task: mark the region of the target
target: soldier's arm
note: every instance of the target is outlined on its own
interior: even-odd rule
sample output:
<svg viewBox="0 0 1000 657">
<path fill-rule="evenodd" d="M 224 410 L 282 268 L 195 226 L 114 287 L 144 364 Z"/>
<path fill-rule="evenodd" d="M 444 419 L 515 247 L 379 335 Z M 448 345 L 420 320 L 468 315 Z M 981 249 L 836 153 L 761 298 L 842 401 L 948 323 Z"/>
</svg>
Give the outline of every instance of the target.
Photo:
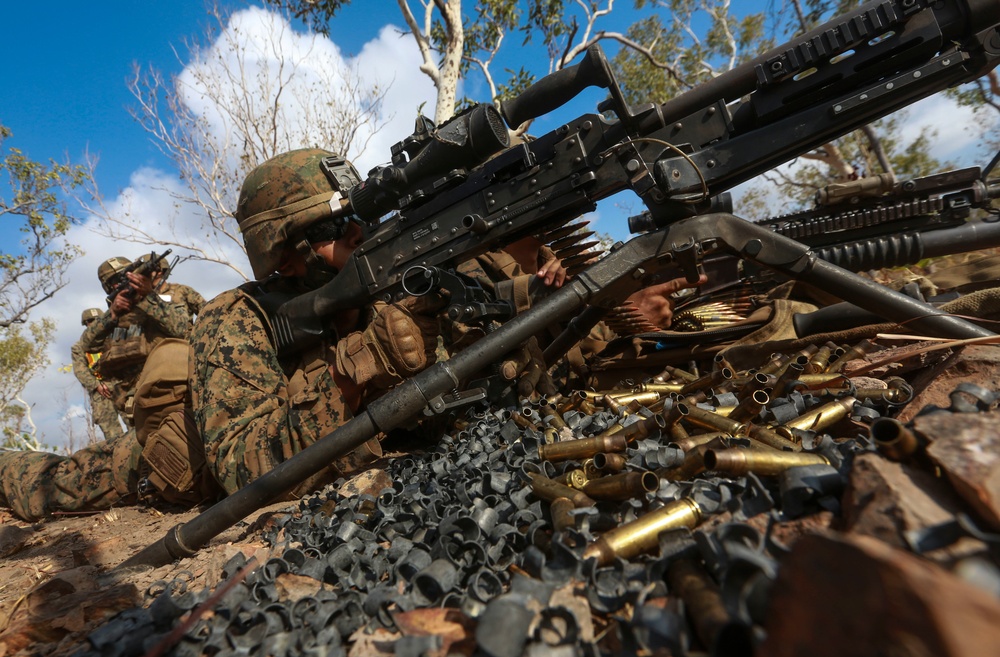
<svg viewBox="0 0 1000 657">
<path fill-rule="evenodd" d="M 233 292 L 221 295 L 205 306 L 191 337 L 194 359 L 192 388 L 195 417 L 205 445 L 207 462 L 226 493 L 233 493 L 323 436 L 332 424 L 338 425 L 350 419 L 351 415 L 326 366 L 319 361 L 312 385 L 304 386 L 297 378 L 292 381 L 300 390 L 292 394 L 268 335 L 266 322 L 257 306 L 245 295 Z"/>
<path fill-rule="evenodd" d="M 190 316 L 200 316 L 202 310 L 206 302 L 206 301 L 202 295 L 192 288 L 187 287 L 187 292 L 185 300 Z"/>
<path fill-rule="evenodd" d="M 117 325 L 117 321 L 109 310 L 90 324 L 84 332 L 79 342 L 84 352 L 97 352 L 103 349 L 104 342 Z"/>
<path fill-rule="evenodd" d="M 87 363 L 86 354 L 81 341 L 77 341 L 71 348 L 72 365 L 74 374 L 84 388 L 90 393 L 96 389 L 99 383 L 93 372 Z"/>
<path fill-rule="evenodd" d="M 152 321 L 157 324 L 168 337 L 186 338 L 190 334 L 191 322 L 187 310 L 183 305 L 163 302 L 156 294 L 150 294 L 136 304 L 135 308 L 144 313 Z"/>
</svg>

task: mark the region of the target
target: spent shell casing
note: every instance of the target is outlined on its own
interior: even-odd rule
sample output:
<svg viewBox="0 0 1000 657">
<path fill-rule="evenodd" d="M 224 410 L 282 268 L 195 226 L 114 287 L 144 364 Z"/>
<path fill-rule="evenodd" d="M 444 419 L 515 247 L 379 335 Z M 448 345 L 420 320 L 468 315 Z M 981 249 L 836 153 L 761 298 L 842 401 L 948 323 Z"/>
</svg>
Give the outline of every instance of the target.
<svg viewBox="0 0 1000 657">
<path fill-rule="evenodd" d="M 637 402 L 643 406 L 647 406 L 659 400 L 662 395 L 660 392 L 650 391 L 644 392 L 629 392 L 615 393 L 610 395 L 618 404 L 627 405 L 633 402 Z"/>
<path fill-rule="evenodd" d="M 850 381 L 846 376 L 841 373 L 833 372 L 823 372 L 825 373 L 804 374 L 799 377 L 799 381 L 804 384 L 807 388 L 811 389 L 829 387 L 838 387 L 848 385 Z"/>
<path fill-rule="evenodd" d="M 734 475 L 741 475 L 751 472 L 761 475 L 776 475 L 792 467 L 806 465 L 825 464 L 829 465 L 829 461 L 821 455 L 807 452 L 785 452 L 773 450 L 719 449 L 708 449 L 703 457 L 706 470 Z"/>
<path fill-rule="evenodd" d="M 538 445 L 539 459 L 555 462 L 575 459 L 579 460 L 590 458 L 601 452 L 624 452 L 627 446 L 627 438 L 619 432 L 619 434 L 603 437 L 599 436 L 588 438 L 558 442 L 550 444 Z"/>
<path fill-rule="evenodd" d="M 530 409 L 525 408 L 511 414 L 511 418 L 516 424 L 522 428 L 528 428 L 536 431 L 539 429 L 532 419 L 532 414 Z"/>
<path fill-rule="evenodd" d="M 727 447 L 728 434 L 723 434 L 724 437 L 716 437 L 711 441 L 684 452 L 686 457 L 681 465 L 671 468 L 660 468 L 655 473 L 660 477 L 672 481 L 688 481 L 705 471 L 704 455 L 711 449 L 721 449 Z"/>
<path fill-rule="evenodd" d="M 624 427 L 622 433 L 630 444 L 631 443 L 648 437 L 655 434 L 660 434 L 666 427 L 666 423 L 663 415 L 653 415 L 653 416 L 636 421 Z"/>
<path fill-rule="evenodd" d="M 561 497 L 570 499 L 577 508 L 594 506 L 596 502 L 580 490 L 576 490 L 537 473 L 527 473 L 531 480 L 532 492 L 540 499 L 551 502 Z"/>
<path fill-rule="evenodd" d="M 554 531 L 558 532 L 574 526 L 575 525 L 574 518 L 571 512 L 576 508 L 572 501 L 567 498 L 558 498 L 551 502 L 549 509 Z"/>
<path fill-rule="evenodd" d="M 624 470 L 628 462 L 626 457 L 621 454 L 615 453 L 599 453 L 594 455 L 593 460 L 594 467 L 598 470 L 604 473 L 615 473 Z"/>
<path fill-rule="evenodd" d="M 663 394 L 667 394 L 673 392 L 678 392 L 682 389 L 684 384 L 680 383 L 647 382 L 638 385 L 635 392 L 654 392 Z"/>
<path fill-rule="evenodd" d="M 846 350 L 843 354 L 827 367 L 827 372 L 840 372 L 846 364 L 852 360 L 862 358 L 873 350 L 875 346 L 870 340 L 866 339 Z"/>
<path fill-rule="evenodd" d="M 776 377 L 758 372 L 749 376 L 737 393 L 738 398 L 744 398 L 752 395 L 755 391 L 767 388 L 773 388 Z"/>
<path fill-rule="evenodd" d="M 583 491 L 594 500 L 603 500 L 622 501 L 643 496 L 646 493 L 656 491 L 660 482 L 654 473 L 648 471 L 644 472 L 630 472 L 602 477 L 588 481 L 583 487 Z"/>
<path fill-rule="evenodd" d="M 716 431 L 722 431 L 734 436 L 741 435 L 745 435 L 748 428 L 746 423 L 740 422 L 701 408 L 697 406 L 692 405 L 688 407 L 688 412 L 685 418 L 687 422 L 700 427 Z"/>
<path fill-rule="evenodd" d="M 689 436 L 681 441 L 675 441 L 668 443 L 668 447 L 673 446 L 685 452 L 689 452 L 698 447 L 709 443 L 718 438 L 726 438 L 730 437 L 728 433 L 722 432 L 713 432 Z"/>
<path fill-rule="evenodd" d="M 813 431 L 820 431 L 831 426 L 845 417 L 852 411 L 857 400 L 853 397 L 847 396 L 822 405 L 795 418 L 776 428 L 776 432 L 786 438 L 791 439 L 794 434 L 792 430 Z"/>
<path fill-rule="evenodd" d="M 584 470 L 580 469 L 572 469 L 553 479 L 556 482 L 577 490 L 582 490 L 588 481 L 588 478 Z"/>
<path fill-rule="evenodd" d="M 778 450 L 797 452 L 802 450 L 802 446 L 779 434 L 773 430 L 767 427 L 756 425 L 752 425 L 749 431 L 749 436 L 755 440 L 761 443 Z"/>
<path fill-rule="evenodd" d="M 697 635 L 703 645 L 709 648 L 712 654 L 722 654 L 717 648 L 716 642 L 722 632 L 727 631 L 731 638 L 742 628 L 746 634 L 745 643 L 748 647 L 752 645 L 749 634 L 750 629 L 732 617 L 724 604 L 720 588 L 701 564 L 689 558 L 670 559 L 666 574 L 666 579 L 671 593 L 680 597 Z"/>
<path fill-rule="evenodd" d="M 874 442 L 878 451 L 887 458 L 894 461 L 904 461 L 915 455 L 920 448 L 920 441 L 914 432 L 909 429 L 898 420 L 893 418 L 881 417 L 872 422 L 869 430 L 870 436 Z"/>
<path fill-rule="evenodd" d="M 826 368 L 830 363 L 829 361 L 831 353 L 831 349 L 827 345 L 819 348 L 817 352 L 811 357 L 805 367 L 805 372 L 811 374 L 824 372 Z"/>
<path fill-rule="evenodd" d="M 618 557 L 629 559 L 640 554 L 653 551 L 659 546 L 659 534 L 670 529 L 686 528 L 693 529 L 701 522 L 702 514 L 698 503 L 686 497 L 672 502 L 635 520 L 607 532 L 585 548 L 582 559 L 596 558 L 599 567 L 611 563 Z"/>
<path fill-rule="evenodd" d="M 680 394 L 684 395 L 713 388 L 731 381 L 734 377 L 734 371 L 728 368 L 724 367 L 717 370 L 712 371 L 687 384 L 681 389 Z"/>
<path fill-rule="evenodd" d="M 728 415 L 729 419 L 741 422 L 747 422 L 758 416 L 764 407 L 769 403 L 770 399 L 769 395 L 763 390 L 756 390 L 749 396 L 743 398 L 737 407 L 732 410 Z"/>
</svg>

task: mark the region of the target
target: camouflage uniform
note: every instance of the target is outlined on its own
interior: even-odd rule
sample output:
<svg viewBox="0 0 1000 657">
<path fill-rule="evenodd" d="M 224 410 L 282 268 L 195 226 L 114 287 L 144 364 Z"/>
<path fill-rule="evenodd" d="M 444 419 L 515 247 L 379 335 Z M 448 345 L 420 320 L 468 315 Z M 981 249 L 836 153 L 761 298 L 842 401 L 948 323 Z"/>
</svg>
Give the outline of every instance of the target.
<svg viewBox="0 0 1000 657">
<path fill-rule="evenodd" d="M 103 353 L 98 365 L 98 373 L 111 391 L 113 404 L 118 411 L 131 423 L 131 401 L 135 386 L 149 350 L 164 337 L 186 338 L 191 331 L 191 322 L 183 306 L 164 302 L 153 293 L 134 305 L 132 310 L 116 320 L 109 311 L 92 323 L 84 333 L 80 342 L 85 351 Z"/>
<path fill-rule="evenodd" d="M 206 302 L 202 295 L 192 288 L 182 284 L 166 282 L 159 289 L 156 294 L 166 303 L 182 306 L 193 321 L 196 316 L 200 315 L 202 309 Z"/>
<path fill-rule="evenodd" d="M 93 511 L 135 503 L 141 450 L 133 429 L 115 438 L 96 443 L 68 456 L 32 451 L 0 451 L 0 505 L 10 508 L 18 518 L 31 521 L 40 519 L 55 512 Z"/>
<path fill-rule="evenodd" d="M 292 359 L 280 360 L 270 340 L 271 330 L 266 315 L 254 297 L 260 293 L 290 291 L 291 284 L 288 280 L 274 279 L 265 283 L 252 283 L 220 295 L 206 305 L 191 337 L 193 349 L 193 402 L 195 418 L 205 444 L 207 462 L 217 480 L 228 494 L 236 491 L 352 418 L 352 413 L 330 374 L 328 359 L 332 362 L 332 351 L 325 346 L 313 349 Z M 298 492 L 308 492 L 382 455 L 378 440 L 374 439 L 298 488 Z"/>
<path fill-rule="evenodd" d="M 106 440 L 110 440 L 118 437 L 123 433 L 118 413 L 110 399 L 103 396 L 97 389 L 100 382 L 95 373 L 96 364 L 100 356 L 100 352 L 92 353 L 85 352 L 79 340 L 71 349 L 73 373 L 90 396 L 93 423 L 100 428 Z"/>
</svg>

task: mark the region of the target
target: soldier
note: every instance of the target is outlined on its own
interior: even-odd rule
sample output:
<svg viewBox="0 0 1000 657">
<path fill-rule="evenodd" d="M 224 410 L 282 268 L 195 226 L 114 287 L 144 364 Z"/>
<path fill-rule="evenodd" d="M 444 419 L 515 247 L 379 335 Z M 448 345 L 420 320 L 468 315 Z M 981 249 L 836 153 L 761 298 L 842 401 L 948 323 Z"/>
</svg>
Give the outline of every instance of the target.
<svg viewBox="0 0 1000 657">
<path fill-rule="evenodd" d="M 93 423 L 100 428 L 106 441 L 119 437 L 123 432 L 118 413 L 110 399 L 111 395 L 110 390 L 97 373 L 97 364 L 101 356 L 101 352 L 86 352 L 79 340 L 71 348 L 73 372 L 90 396 L 92 417 Z M 98 308 L 89 308 L 82 312 L 81 323 L 86 328 L 103 314 Z"/>
<path fill-rule="evenodd" d="M 134 389 L 140 373 L 151 350 L 159 342 L 168 337 L 186 338 L 191 328 L 190 317 L 182 306 L 165 302 L 153 292 L 153 279 L 149 276 L 142 276 L 126 269 L 131 263 L 127 258 L 114 257 L 101 264 L 98 269 L 98 276 L 104 289 L 109 295 L 114 293 L 123 275 L 130 284 L 113 298 L 109 310 L 86 329 L 81 339 L 82 348 L 87 351 L 99 351 L 103 354 L 98 365 L 98 371 L 109 389 L 115 408 L 131 424 Z"/>
<path fill-rule="evenodd" d="M 365 401 L 432 363 L 439 329 L 433 306 L 422 299 L 342 312 L 333 323 L 341 339 L 280 359 L 271 341 L 272 329 L 260 300 L 269 295 L 295 295 L 329 282 L 363 238 L 362 227 L 343 211 L 326 172 L 324 160 L 333 154 L 315 148 L 282 154 L 251 171 L 243 186 L 235 213 L 257 281 L 220 295 L 206 305 L 192 334 L 194 415 L 205 445 L 208 466 L 227 493 L 234 492 L 350 419 Z M 375 438 L 292 492 L 301 495 L 380 456 L 380 444 Z"/>
<path fill-rule="evenodd" d="M 189 286 L 167 280 L 172 270 L 166 258 L 161 258 L 158 269 L 154 271 L 152 277 L 154 290 L 161 300 L 166 303 L 179 305 L 185 309 L 192 322 L 200 312 L 205 303 L 203 296 Z M 149 259 L 151 255 L 147 254 L 139 258 L 142 263 Z"/>
</svg>

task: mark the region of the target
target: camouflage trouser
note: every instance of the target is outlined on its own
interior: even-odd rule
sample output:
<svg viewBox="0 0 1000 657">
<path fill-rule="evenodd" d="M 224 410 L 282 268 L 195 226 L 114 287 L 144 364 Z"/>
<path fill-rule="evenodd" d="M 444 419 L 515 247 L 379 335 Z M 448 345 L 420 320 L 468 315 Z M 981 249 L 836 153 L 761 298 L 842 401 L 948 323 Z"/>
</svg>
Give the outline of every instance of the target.
<svg viewBox="0 0 1000 657">
<path fill-rule="evenodd" d="M 105 440 L 112 440 L 122 435 L 123 431 L 118 413 L 111 399 L 105 397 L 95 390 L 90 394 L 93 423 L 101 429 Z"/>
<path fill-rule="evenodd" d="M 115 439 L 97 443 L 68 456 L 32 451 L 0 451 L 0 504 L 9 507 L 15 515 L 24 520 L 36 520 L 60 511 L 99 511 L 117 505 L 134 503 L 139 474 L 139 457 L 142 450 L 131 429 Z"/>
</svg>

